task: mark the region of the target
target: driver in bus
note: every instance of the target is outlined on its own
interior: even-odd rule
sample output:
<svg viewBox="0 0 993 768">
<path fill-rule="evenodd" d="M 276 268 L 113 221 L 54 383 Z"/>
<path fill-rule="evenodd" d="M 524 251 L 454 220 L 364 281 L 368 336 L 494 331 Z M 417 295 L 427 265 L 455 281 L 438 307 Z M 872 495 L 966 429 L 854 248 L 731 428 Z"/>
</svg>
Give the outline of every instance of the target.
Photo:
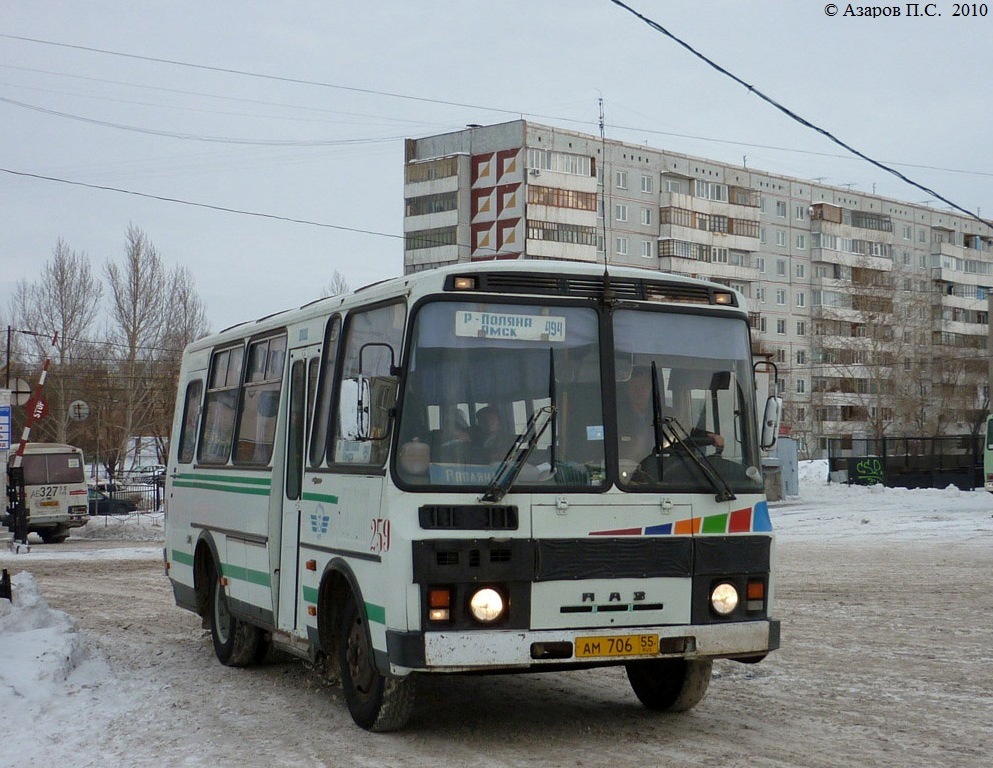
<svg viewBox="0 0 993 768">
<path fill-rule="evenodd" d="M 650 366 L 637 366 L 632 369 L 630 379 L 618 390 L 618 451 L 621 459 L 639 462 L 651 454 L 655 447 L 654 414 L 652 406 L 652 375 Z M 693 427 L 690 433 L 693 442 L 699 445 L 711 445 L 719 452 L 723 449 L 725 442 L 723 437 L 719 434 Z M 673 409 L 662 404 L 662 416 L 674 415 Z M 663 382 L 659 373 L 660 388 Z"/>
</svg>

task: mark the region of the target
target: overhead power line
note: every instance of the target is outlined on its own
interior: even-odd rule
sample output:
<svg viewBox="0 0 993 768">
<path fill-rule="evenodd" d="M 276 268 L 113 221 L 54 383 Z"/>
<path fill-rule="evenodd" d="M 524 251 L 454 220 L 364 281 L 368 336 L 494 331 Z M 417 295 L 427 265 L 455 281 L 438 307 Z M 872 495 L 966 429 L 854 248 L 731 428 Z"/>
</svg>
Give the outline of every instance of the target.
<svg viewBox="0 0 993 768">
<path fill-rule="evenodd" d="M 609 0 L 615 5 L 627 11 L 656 31 L 672 40 L 712 68 L 744 87 L 749 91 L 793 120 L 825 137 L 865 161 L 945 203 L 955 209 L 987 226 L 993 226 L 975 213 L 955 203 L 929 188 L 922 185 L 896 170 L 874 159 L 841 140 L 825 129 L 809 121 L 765 94 L 752 85 L 746 82 L 702 53 L 658 23 L 630 7 L 620 0 Z"/>
</svg>

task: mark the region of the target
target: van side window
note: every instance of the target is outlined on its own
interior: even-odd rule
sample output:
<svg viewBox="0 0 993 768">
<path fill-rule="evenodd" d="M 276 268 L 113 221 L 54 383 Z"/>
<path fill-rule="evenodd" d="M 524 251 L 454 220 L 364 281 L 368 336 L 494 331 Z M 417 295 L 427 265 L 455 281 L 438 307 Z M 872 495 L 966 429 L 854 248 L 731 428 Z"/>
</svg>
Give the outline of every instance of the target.
<svg viewBox="0 0 993 768">
<path fill-rule="evenodd" d="M 200 415 L 200 406 L 203 388 L 203 380 L 196 380 L 189 383 L 186 390 L 178 454 L 178 463 L 190 463 L 194 456 L 198 424 Z"/>
<path fill-rule="evenodd" d="M 249 344 L 245 380 L 239 410 L 238 433 L 233 463 L 244 464 L 268 464 L 272 454 L 279 406 L 287 339 L 284 335 L 255 340 Z"/>
<path fill-rule="evenodd" d="M 202 430 L 198 460 L 205 464 L 226 464 L 230 456 L 233 437 L 244 351 L 243 347 L 239 346 L 215 352 L 212 358 L 208 388 L 203 409 Z"/>
</svg>

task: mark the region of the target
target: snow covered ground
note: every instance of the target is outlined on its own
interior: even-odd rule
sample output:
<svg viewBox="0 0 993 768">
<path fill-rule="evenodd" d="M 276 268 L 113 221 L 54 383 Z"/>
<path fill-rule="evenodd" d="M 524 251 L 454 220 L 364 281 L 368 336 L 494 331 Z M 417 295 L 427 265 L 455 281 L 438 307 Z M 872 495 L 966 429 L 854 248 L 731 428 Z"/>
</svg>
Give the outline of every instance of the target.
<svg viewBox="0 0 993 768">
<path fill-rule="evenodd" d="M 63 560 L 68 570 L 76 562 L 100 559 L 161 560 L 162 515 L 141 515 L 128 518 L 92 519 L 84 528 L 73 531 L 70 541 L 83 540 L 93 544 L 83 551 L 36 545 L 26 554 L 0 553 L 0 567 L 10 571 L 14 602 L 0 599 L 0 766 L 53 765 L 108 765 L 131 752 L 114 746 L 114 739 L 132 738 L 111 725 L 129 722 L 136 699 L 154 699 L 162 693 L 162 683 L 128 678 L 129 669 L 112 666 L 91 633 L 81 629 L 78 618 L 49 607 L 32 572 L 32 567 Z M 837 544 L 852 552 L 878 553 L 880 543 L 903 544 L 927 542 L 946 549 L 963 540 L 984 541 L 986 555 L 993 546 L 993 496 L 982 491 L 890 489 L 827 484 L 824 462 L 805 462 L 801 468 L 800 497 L 769 505 L 781 547 L 814 542 Z M 186 765 L 219 764 L 206 757 L 202 764 L 192 752 Z M 326 765 L 351 764 L 313 760 L 306 764 Z M 990 622 L 989 603 L 979 621 Z M 36 750 L 41 740 L 46 744 L 39 754 Z"/>
</svg>

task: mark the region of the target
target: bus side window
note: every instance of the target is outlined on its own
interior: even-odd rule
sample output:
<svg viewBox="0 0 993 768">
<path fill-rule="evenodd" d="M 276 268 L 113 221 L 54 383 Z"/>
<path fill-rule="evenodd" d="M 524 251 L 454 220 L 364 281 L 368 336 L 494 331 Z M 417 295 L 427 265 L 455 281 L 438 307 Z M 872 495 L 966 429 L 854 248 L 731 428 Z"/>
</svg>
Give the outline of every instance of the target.
<svg viewBox="0 0 993 768">
<path fill-rule="evenodd" d="M 178 463 L 189 463 L 193 460 L 200 412 L 200 406 L 203 387 L 203 380 L 194 380 L 188 384 L 184 401 L 184 407 L 178 454 Z"/>
<path fill-rule="evenodd" d="M 254 340 L 249 346 L 249 363 L 240 403 L 238 423 L 238 436 L 234 458 L 235 463 L 268 464 L 272 455 L 279 404 L 286 344 L 286 335 Z"/>
<path fill-rule="evenodd" d="M 323 347 L 324 355 L 317 386 L 316 407 L 314 414 L 309 456 L 309 466 L 314 467 L 320 466 L 324 460 L 330 428 L 334 388 L 335 367 L 341 323 L 341 316 L 335 315 L 328 320 Z"/>
<path fill-rule="evenodd" d="M 397 379 L 390 366 L 399 362 L 405 316 L 405 304 L 396 303 L 349 315 L 347 325 L 335 440 L 334 461 L 338 463 L 383 465 L 387 457 L 392 410 L 396 401 Z M 366 393 L 364 407 L 368 408 L 368 440 L 352 440 L 346 432 L 352 430 L 357 400 L 361 393 Z"/>
<path fill-rule="evenodd" d="M 215 352 L 212 359 L 208 388 L 204 404 L 198 460 L 202 463 L 209 464 L 226 464 L 230 456 L 233 437 L 244 350 L 243 346 L 239 346 Z"/>
</svg>

